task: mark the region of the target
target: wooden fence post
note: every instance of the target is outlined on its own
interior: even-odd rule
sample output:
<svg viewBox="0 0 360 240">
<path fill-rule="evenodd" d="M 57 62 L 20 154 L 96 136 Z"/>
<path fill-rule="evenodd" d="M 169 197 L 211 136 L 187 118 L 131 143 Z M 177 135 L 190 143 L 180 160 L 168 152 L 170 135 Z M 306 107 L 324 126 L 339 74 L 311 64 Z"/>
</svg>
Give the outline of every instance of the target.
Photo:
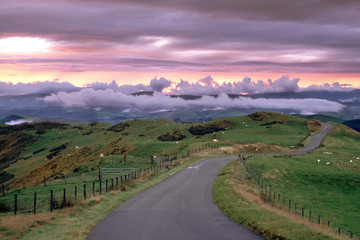
<svg viewBox="0 0 360 240">
<path fill-rule="evenodd" d="M 50 212 L 54 211 L 53 210 L 53 190 L 50 190 Z"/>
<path fill-rule="evenodd" d="M 289 210 L 291 210 L 291 200 L 289 200 Z"/>
<path fill-rule="evenodd" d="M 2 185 L 2 194 L 4 197 L 5 193 L 5 188 L 3 183 Z"/>
<path fill-rule="evenodd" d="M 64 187 L 63 192 L 63 201 L 62 208 L 65 208 L 66 204 L 66 190 Z"/>
<path fill-rule="evenodd" d="M 74 193 L 75 202 L 77 199 L 77 186 L 75 186 Z"/>
<path fill-rule="evenodd" d="M 34 205 L 33 203 L 34 207 L 32 208 L 34 208 L 33 211 L 34 214 L 36 214 L 36 192 L 34 192 Z"/>
<path fill-rule="evenodd" d="M 99 188 L 100 196 L 102 193 L 102 189 L 101 176 L 101 170 L 99 167 Z"/>
<path fill-rule="evenodd" d="M 104 192 L 108 192 L 108 179 L 106 179 L 106 186 L 105 190 L 107 190 Z"/>
<path fill-rule="evenodd" d="M 14 197 L 14 215 L 18 214 L 17 213 L 17 194 L 15 194 Z"/>
<path fill-rule="evenodd" d="M 113 190 L 113 178 L 111 178 L 111 190 Z"/>
<path fill-rule="evenodd" d="M 302 218 L 304 218 L 304 208 L 302 208 Z"/>
<path fill-rule="evenodd" d="M 46 177 L 44 177 L 43 182 L 44 186 L 46 186 Z"/>
<path fill-rule="evenodd" d="M 311 223 L 311 209 L 309 212 L 309 220 Z"/>
<path fill-rule="evenodd" d="M 92 184 L 92 195 L 94 198 L 95 194 L 95 180 Z"/>
<path fill-rule="evenodd" d="M 318 223 L 320 226 L 320 220 L 321 222 L 320 216 L 319 214 L 318 217 Z"/>
<path fill-rule="evenodd" d="M 83 185 L 83 190 L 84 200 L 86 200 L 86 184 Z"/>
</svg>

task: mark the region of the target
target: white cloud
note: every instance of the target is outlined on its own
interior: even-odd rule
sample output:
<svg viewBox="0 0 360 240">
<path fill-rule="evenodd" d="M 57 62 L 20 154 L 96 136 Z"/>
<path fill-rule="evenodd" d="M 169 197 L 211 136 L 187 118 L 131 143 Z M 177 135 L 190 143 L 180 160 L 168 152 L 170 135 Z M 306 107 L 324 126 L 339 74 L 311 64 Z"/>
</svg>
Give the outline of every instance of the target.
<svg viewBox="0 0 360 240">
<path fill-rule="evenodd" d="M 87 108 L 96 107 L 115 107 L 128 109 L 149 110 L 154 111 L 162 109 L 189 109 L 200 108 L 204 109 L 222 108 L 226 109 L 231 108 L 242 108 L 247 109 L 251 108 L 270 109 L 291 109 L 300 112 L 337 112 L 343 109 L 343 105 L 331 101 L 320 99 L 266 99 L 262 98 L 254 99 L 246 97 L 242 97 L 233 99 L 229 98 L 226 94 L 221 94 L 216 98 L 209 96 L 204 96 L 199 99 L 193 100 L 185 100 L 181 98 L 175 98 L 156 92 L 151 96 L 137 96 L 127 95 L 110 89 L 102 90 L 96 90 L 88 88 L 77 92 L 65 93 L 67 92 L 60 92 L 44 98 L 45 101 L 59 104 L 65 106 L 75 106 Z"/>
</svg>

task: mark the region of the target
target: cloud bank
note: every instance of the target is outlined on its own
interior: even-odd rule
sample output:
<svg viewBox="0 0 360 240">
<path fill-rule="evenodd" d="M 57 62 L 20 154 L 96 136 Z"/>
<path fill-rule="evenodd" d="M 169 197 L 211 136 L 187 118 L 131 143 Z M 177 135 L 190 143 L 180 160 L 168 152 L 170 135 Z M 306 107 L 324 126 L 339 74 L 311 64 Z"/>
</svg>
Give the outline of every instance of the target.
<svg viewBox="0 0 360 240">
<path fill-rule="evenodd" d="M 179 98 L 172 98 L 156 91 L 153 96 L 134 96 L 115 91 L 111 89 L 101 90 L 95 90 L 90 88 L 86 88 L 79 91 L 70 93 L 62 92 L 48 96 L 43 99 L 47 102 L 58 104 L 67 107 L 82 107 L 86 108 L 105 107 L 115 107 L 121 109 L 127 109 L 146 110 L 153 111 L 161 109 L 212 109 L 216 108 L 220 109 L 239 108 L 248 109 L 252 108 L 269 109 L 291 109 L 300 113 L 337 112 L 343 109 L 343 105 L 331 101 L 319 99 L 266 99 L 262 98 L 254 99 L 246 97 L 241 97 L 233 99 L 229 98 L 226 94 L 221 94 L 217 97 L 205 96 L 195 100 L 186 100 Z"/>
<path fill-rule="evenodd" d="M 200 79 L 196 82 L 191 82 L 181 79 L 180 82 L 174 82 L 168 79 L 162 77 L 158 78 L 156 77 L 151 80 L 149 84 L 130 84 L 120 85 L 114 80 L 109 83 L 99 82 L 88 84 L 84 88 L 76 87 L 68 82 L 51 81 L 28 83 L 17 83 L 17 84 L 2 82 L 0 80 L 0 96 L 5 95 L 34 94 L 48 94 L 60 92 L 74 92 L 87 88 L 95 90 L 106 90 L 108 89 L 128 95 L 134 93 L 145 91 L 160 92 L 164 91 L 169 94 L 180 95 L 195 95 L 199 96 L 225 94 L 246 94 L 269 93 L 315 91 L 325 91 L 332 92 L 339 91 L 344 92 L 357 89 L 348 84 L 341 84 L 337 82 L 333 83 L 327 83 L 320 85 L 313 85 L 303 88 L 299 86 L 300 78 L 291 78 L 286 75 L 274 80 L 271 79 L 254 81 L 249 77 L 245 77 L 240 81 L 218 83 L 212 76 L 208 75 Z"/>
</svg>

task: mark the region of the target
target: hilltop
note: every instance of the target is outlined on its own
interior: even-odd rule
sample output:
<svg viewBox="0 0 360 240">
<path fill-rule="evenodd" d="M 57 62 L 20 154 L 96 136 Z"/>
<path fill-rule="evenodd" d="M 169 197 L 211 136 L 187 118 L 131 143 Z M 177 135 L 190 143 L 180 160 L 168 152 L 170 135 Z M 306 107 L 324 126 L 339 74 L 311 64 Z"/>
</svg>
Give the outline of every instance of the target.
<svg viewBox="0 0 360 240">
<path fill-rule="evenodd" d="M 239 117 L 227 117 L 199 124 L 185 124 L 163 119 L 154 119 L 150 120 L 138 119 L 127 121 L 113 125 L 106 123 L 97 122 L 79 125 L 50 122 L 40 123 L 27 123 L 11 126 L 0 125 L 0 142 L 1 146 L 0 159 L 0 184 L 4 183 L 10 187 L 19 187 L 24 178 L 29 185 L 39 184 L 45 176 L 48 180 L 54 180 L 68 175 L 94 171 L 104 162 L 116 160 L 118 163 L 127 154 L 127 162 L 121 162 L 122 167 L 145 167 L 150 163 L 150 155 L 159 155 L 164 156 L 178 154 L 188 149 L 206 144 L 213 143 L 213 139 L 219 142 L 240 142 L 246 144 L 249 151 L 255 151 L 255 147 L 248 143 L 257 144 L 258 152 L 267 146 L 278 146 L 278 148 L 289 148 L 299 147 L 301 143 L 310 134 L 307 125 L 308 120 L 290 115 L 264 112 Z M 105 155 L 104 159 L 100 159 L 100 154 Z"/>
</svg>

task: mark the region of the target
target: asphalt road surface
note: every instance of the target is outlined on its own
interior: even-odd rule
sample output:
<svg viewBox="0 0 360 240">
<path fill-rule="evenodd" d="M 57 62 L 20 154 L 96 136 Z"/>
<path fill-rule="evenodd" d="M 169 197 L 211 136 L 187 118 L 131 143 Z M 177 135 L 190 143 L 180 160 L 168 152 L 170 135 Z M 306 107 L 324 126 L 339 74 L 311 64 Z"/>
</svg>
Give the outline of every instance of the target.
<svg viewBox="0 0 360 240">
<path fill-rule="evenodd" d="M 333 128 L 333 127 L 331 124 L 327 123 L 325 123 L 323 130 L 319 133 L 312 136 L 310 143 L 303 149 L 296 153 L 299 154 L 306 154 L 313 151 L 314 150 L 320 146 L 321 142 L 325 136 L 329 133 L 330 133 Z"/>
<path fill-rule="evenodd" d="M 212 188 L 218 173 L 225 164 L 235 159 L 235 157 L 224 157 L 204 160 L 179 172 L 173 176 L 158 184 L 140 193 L 122 204 L 97 226 L 92 231 L 88 239 L 130 239 L 177 240 L 203 239 L 208 240 L 221 240 L 234 239 L 241 240 L 264 239 L 230 220 L 223 214 L 213 202 L 212 197 Z"/>
</svg>

